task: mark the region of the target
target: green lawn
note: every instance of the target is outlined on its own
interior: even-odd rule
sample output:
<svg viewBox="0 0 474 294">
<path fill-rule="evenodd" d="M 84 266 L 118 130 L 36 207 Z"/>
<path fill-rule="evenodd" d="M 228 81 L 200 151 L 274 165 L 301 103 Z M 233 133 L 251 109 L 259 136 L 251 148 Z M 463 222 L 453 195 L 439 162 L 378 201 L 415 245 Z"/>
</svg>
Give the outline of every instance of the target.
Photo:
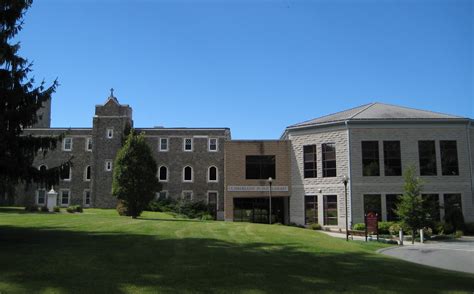
<svg viewBox="0 0 474 294">
<path fill-rule="evenodd" d="M 474 275 L 451 272 L 413 264 L 376 254 L 375 250 L 385 245 L 342 240 L 329 237 L 319 232 L 284 226 L 175 219 L 166 214 L 146 212 L 141 218 L 135 220 L 118 216 L 114 210 L 87 209 L 83 214 L 69 214 L 25 213 L 18 209 L 0 208 L 0 293 L 156 293 L 288 293 L 341 292 L 437 293 L 474 291 Z"/>
</svg>

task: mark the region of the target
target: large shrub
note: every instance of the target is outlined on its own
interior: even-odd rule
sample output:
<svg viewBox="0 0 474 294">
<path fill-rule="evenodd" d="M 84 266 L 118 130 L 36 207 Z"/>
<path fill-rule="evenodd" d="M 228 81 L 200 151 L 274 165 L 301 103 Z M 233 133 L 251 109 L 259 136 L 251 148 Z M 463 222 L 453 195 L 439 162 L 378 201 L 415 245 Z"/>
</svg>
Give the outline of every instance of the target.
<svg viewBox="0 0 474 294">
<path fill-rule="evenodd" d="M 114 164 L 113 173 L 112 194 L 120 200 L 123 206 L 127 207 L 127 214 L 133 218 L 138 217 L 148 206 L 150 201 L 155 197 L 155 193 L 159 190 L 160 185 L 156 176 L 157 172 L 157 165 L 151 151 L 150 147 L 146 142 L 143 134 L 138 135 L 132 130 L 128 136 L 123 146 L 118 152 Z"/>
<path fill-rule="evenodd" d="M 394 223 L 395 222 L 382 221 L 384 222 L 379 222 L 378 225 L 379 234 L 390 234 L 390 228 Z"/>
</svg>

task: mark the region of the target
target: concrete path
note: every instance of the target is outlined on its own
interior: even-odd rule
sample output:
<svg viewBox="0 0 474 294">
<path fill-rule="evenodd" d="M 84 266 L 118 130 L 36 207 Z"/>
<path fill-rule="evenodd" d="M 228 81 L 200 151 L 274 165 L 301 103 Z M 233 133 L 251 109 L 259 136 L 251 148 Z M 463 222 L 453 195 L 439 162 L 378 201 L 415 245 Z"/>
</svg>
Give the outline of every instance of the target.
<svg viewBox="0 0 474 294">
<path fill-rule="evenodd" d="M 419 243 L 412 245 L 405 242 L 406 246 L 392 247 L 379 250 L 379 253 L 399 258 L 408 261 L 425 265 L 451 270 L 465 272 L 474 274 L 474 237 L 463 237 L 463 238 L 451 241 L 442 241 L 435 242 L 431 241 L 424 244 Z"/>
</svg>

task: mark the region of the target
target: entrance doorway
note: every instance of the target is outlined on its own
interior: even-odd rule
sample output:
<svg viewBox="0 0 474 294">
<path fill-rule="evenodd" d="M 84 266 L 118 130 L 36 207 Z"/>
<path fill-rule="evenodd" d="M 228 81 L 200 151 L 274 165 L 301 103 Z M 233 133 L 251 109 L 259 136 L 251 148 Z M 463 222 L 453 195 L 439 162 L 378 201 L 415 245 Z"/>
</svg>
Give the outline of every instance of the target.
<svg viewBox="0 0 474 294">
<path fill-rule="evenodd" d="M 234 198 L 234 221 L 241 222 L 266 223 L 269 223 L 269 198 Z M 286 197 L 272 198 L 272 223 L 285 223 L 285 201 Z"/>
</svg>

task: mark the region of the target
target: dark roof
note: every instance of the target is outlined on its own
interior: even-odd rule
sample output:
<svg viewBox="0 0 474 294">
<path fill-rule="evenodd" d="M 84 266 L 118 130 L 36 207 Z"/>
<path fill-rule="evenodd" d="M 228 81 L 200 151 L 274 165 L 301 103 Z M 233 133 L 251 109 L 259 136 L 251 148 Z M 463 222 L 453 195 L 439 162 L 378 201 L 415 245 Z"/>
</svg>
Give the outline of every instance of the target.
<svg viewBox="0 0 474 294">
<path fill-rule="evenodd" d="M 288 126 L 288 128 L 293 128 L 341 122 L 347 121 L 364 120 L 444 120 L 448 119 L 461 120 L 465 120 L 468 118 L 446 114 L 423 110 L 380 103 L 376 102 L 360 106 L 332 114 L 295 124 Z"/>
</svg>

